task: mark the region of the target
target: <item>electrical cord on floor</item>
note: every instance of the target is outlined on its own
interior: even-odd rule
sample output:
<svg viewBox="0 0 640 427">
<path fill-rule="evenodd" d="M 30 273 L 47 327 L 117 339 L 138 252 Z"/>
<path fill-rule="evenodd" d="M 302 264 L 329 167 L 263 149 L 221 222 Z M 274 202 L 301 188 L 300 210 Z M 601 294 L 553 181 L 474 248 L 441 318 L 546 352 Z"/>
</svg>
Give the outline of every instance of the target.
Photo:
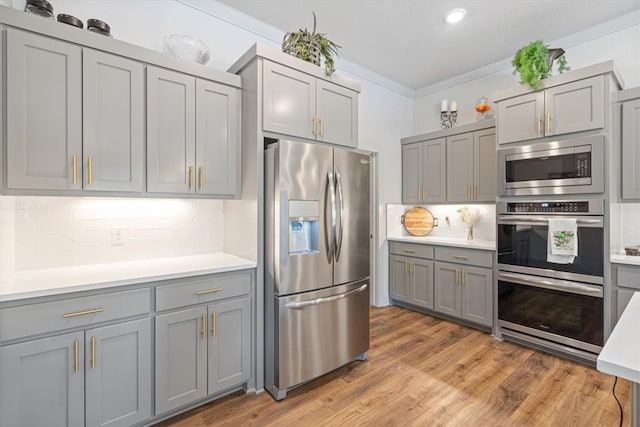
<svg viewBox="0 0 640 427">
<path fill-rule="evenodd" d="M 619 407 L 620 413 L 620 422 L 619 426 L 622 427 L 623 425 L 623 410 L 622 406 L 615 393 L 615 389 L 618 379 L 618 378 L 616 375 L 615 378 L 612 391 L 614 397 Z"/>
</svg>

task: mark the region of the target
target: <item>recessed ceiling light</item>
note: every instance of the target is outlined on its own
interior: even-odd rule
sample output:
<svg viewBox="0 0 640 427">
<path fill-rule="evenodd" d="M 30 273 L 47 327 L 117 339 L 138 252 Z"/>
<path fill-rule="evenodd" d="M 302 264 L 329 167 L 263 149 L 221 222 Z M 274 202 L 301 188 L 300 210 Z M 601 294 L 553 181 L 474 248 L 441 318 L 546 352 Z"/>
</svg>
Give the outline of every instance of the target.
<svg viewBox="0 0 640 427">
<path fill-rule="evenodd" d="M 450 10 L 447 14 L 445 18 L 445 21 L 450 24 L 457 23 L 461 21 L 465 16 L 467 12 L 465 9 L 461 8 L 455 8 L 457 9 Z"/>
</svg>

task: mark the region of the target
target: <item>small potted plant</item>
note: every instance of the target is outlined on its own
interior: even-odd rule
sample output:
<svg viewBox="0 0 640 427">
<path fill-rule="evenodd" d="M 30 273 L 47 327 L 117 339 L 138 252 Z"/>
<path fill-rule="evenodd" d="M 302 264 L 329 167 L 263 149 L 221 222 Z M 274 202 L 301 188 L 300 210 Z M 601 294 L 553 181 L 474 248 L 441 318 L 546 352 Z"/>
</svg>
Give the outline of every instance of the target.
<svg viewBox="0 0 640 427">
<path fill-rule="evenodd" d="M 512 65 L 515 67 L 514 74 L 519 73 L 523 84 L 527 84 L 535 90 L 540 90 L 540 80 L 550 76 L 554 59 L 558 61 L 558 71 L 562 73 L 569 70 L 563 49 L 550 49 L 544 44 L 542 40 L 537 40 L 530 43 L 517 51 L 512 61 Z"/>
<path fill-rule="evenodd" d="M 335 70 L 334 55 L 338 56 L 338 48 L 341 47 L 327 38 L 325 34 L 316 32 L 316 16 L 313 12 L 313 29 L 310 33 L 307 29 L 300 29 L 295 32 L 287 32 L 283 38 L 282 47 L 283 52 L 290 54 L 308 62 L 321 66 L 321 56 L 324 60 L 326 76 L 330 76 Z"/>
</svg>

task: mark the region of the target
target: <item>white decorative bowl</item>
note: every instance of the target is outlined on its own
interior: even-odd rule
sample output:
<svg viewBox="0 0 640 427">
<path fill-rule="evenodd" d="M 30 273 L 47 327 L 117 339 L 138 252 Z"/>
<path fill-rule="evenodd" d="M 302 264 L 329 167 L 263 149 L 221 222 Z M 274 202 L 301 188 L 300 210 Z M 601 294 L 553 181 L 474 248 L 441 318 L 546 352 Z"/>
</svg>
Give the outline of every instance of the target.
<svg viewBox="0 0 640 427">
<path fill-rule="evenodd" d="M 201 64 L 205 64 L 210 60 L 209 52 L 209 48 L 201 41 L 185 35 L 172 34 L 171 36 L 168 36 L 163 39 L 163 51 L 168 54 L 180 59 L 191 61 Z"/>
</svg>

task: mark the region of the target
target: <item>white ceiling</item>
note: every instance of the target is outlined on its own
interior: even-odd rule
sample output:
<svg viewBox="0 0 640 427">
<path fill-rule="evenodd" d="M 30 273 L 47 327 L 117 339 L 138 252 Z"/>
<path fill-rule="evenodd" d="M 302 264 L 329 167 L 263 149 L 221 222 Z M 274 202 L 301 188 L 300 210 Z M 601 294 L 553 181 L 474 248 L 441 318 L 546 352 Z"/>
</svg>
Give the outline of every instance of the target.
<svg viewBox="0 0 640 427">
<path fill-rule="evenodd" d="M 521 47 L 533 40 L 540 39 L 549 42 L 636 10 L 640 10 L 640 0 L 229 0 L 220 0 L 225 4 L 285 32 L 307 27 L 310 31 L 313 26 L 312 10 L 319 20 L 317 29 L 342 47 L 339 51 L 340 58 L 363 67 L 412 90 L 417 90 L 510 57 Z M 466 19 L 456 25 L 444 24 L 444 16 L 448 10 L 460 7 L 467 9 Z"/>
</svg>

